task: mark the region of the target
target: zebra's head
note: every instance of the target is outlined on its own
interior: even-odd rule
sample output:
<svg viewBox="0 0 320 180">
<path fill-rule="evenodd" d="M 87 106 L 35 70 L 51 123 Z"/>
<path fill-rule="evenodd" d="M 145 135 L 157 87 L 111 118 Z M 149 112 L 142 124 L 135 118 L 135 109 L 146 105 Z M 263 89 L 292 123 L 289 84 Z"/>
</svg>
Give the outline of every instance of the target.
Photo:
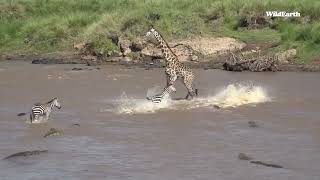
<svg viewBox="0 0 320 180">
<path fill-rule="evenodd" d="M 54 98 L 52 101 L 53 105 L 59 109 L 61 109 L 61 104 L 59 103 L 58 98 Z"/>
</svg>

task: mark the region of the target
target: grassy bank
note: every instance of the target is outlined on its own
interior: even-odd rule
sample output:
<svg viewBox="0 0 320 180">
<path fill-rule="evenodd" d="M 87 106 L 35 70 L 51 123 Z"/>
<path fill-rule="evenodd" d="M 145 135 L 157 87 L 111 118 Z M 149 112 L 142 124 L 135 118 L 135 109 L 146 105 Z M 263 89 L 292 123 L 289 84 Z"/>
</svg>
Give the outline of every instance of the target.
<svg viewBox="0 0 320 180">
<path fill-rule="evenodd" d="M 72 50 L 72 43 L 84 41 L 93 41 L 95 48 L 105 51 L 118 49 L 107 37 L 109 33 L 116 33 L 125 35 L 132 38 L 143 35 L 151 24 L 155 25 L 167 38 L 184 38 L 194 36 L 228 36 L 237 38 L 246 42 L 273 43 L 279 43 L 278 49 L 298 48 L 298 62 L 304 63 L 320 57 L 320 1 L 314 0 L 214 0 L 99 0 L 0 0 L 0 53 L 11 52 L 48 52 Z M 266 10 L 288 11 L 286 12 L 296 11 L 300 12 L 302 17 L 298 18 L 279 18 L 275 19 L 272 26 L 259 30 L 250 30 L 240 27 L 241 18 L 259 15 L 263 15 Z"/>
</svg>

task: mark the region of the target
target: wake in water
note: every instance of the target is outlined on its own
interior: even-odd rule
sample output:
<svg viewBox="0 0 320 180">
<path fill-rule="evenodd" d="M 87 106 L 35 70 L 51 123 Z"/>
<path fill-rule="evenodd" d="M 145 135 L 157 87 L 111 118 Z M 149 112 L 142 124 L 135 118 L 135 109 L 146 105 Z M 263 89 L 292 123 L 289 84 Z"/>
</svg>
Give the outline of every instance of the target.
<svg viewBox="0 0 320 180">
<path fill-rule="evenodd" d="M 172 100 L 169 98 L 165 99 L 160 103 L 157 104 L 145 99 L 128 98 L 125 92 L 117 102 L 117 107 L 116 111 L 121 114 L 131 114 L 152 113 L 163 110 L 178 110 L 199 108 L 203 107 L 214 108 L 215 105 L 221 108 L 236 107 L 243 105 L 250 104 L 256 104 L 266 102 L 270 100 L 265 89 L 260 86 L 257 86 L 245 84 L 231 84 L 222 88 L 214 95 L 209 95 L 206 97 L 198 97 L 191 100 Z M 154 89 L 149 90 L 147 94 L 153 94 L 156 88 L 152 88 Z"/>
</svg>

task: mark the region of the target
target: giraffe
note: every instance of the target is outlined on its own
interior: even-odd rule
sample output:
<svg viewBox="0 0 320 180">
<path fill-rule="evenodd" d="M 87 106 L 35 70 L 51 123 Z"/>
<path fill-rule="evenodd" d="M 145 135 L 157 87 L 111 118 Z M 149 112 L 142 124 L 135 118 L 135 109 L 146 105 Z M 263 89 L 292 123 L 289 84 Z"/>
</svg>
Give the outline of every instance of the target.
<svg viewBox="0 0 320 180">
<path fill-rule="evenodd" d="M 160 33 L 152 27 L 151 28 L 146 34 L 146 38 L 153 38 L 156 40 L 160 47 L 163 55 L 164 56 L 166 65 L 165 66 L 165 72 L 167 80 L 166 87 L 165 89 L 173 85 L 175 81 L 179 78 L 180 78 L 187 89 L 188 91 L 187 95 L 186 95 L 185 99 L 189 99 L 189 97 L 193 98 L 194 96 L 198 95 L 198 90 L 194 88 L 194 80 L 195 76 L 192 70 L 181 62 L 179 61 L 177 57 L 171 49 L 168 44 Z"/>
</svg>

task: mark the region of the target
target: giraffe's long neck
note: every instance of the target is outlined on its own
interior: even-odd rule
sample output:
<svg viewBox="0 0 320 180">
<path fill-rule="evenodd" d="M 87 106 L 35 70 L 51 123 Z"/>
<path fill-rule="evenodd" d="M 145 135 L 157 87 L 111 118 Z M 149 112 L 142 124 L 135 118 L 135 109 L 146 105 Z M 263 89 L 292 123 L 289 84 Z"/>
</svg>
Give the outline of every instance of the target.
<svg viewBox="0 0 320 180">
<path fill-rule="evenodd" d="M 156 38 L 160 45 L 162 53 L 163 53 L 165 59 L 167 64 L 176 60 L 176 56 L 168 45 L 166 41 L 165 42 L 164 38 L 160 35 L 161 34 L 155 31 L 154 34 Z"/>
</svg>

